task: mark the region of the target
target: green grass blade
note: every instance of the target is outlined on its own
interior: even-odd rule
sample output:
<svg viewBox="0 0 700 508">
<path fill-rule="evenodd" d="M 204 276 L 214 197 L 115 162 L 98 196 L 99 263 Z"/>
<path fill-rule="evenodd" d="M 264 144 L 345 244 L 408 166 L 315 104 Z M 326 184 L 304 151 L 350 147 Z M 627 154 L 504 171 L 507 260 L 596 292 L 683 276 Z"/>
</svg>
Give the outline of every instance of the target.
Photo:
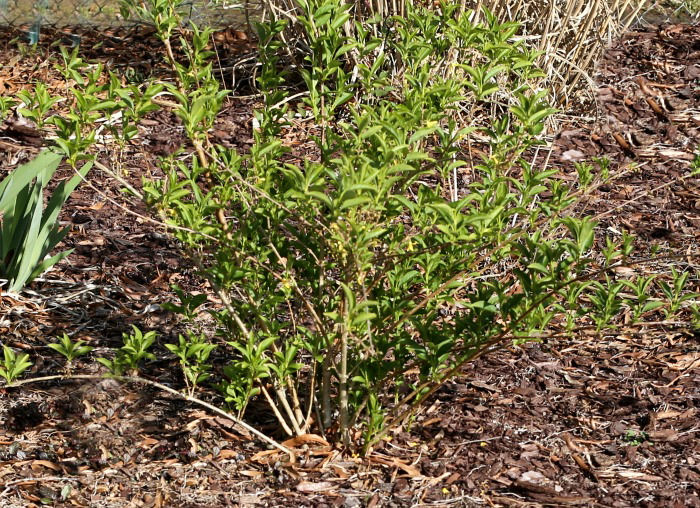
<svg viewBox="0 0 700 508">
<path fill-rule="evenodd" d="M 70 180 L 61 182 L 54 191 L 46 207 L 41 227 L 42 235 L 41 242 L 45 241 L 51 228 L 55 228 L 55 224 L 61 209 L 64 204 L 77 185 L 82 182 L 87 173 L 92 168 L 92 162 L 87 162 Z"/>
<path fill-rule="evenodd" d="M 8 208 L 13 206 L 16 198 L 22 189 L 26 188 L 32 180 L 41 175 L 44 180 L 51 177 L 62 160 L 62 155 L 47 150 L 41 152 L 36 158 L 18 168 L 5 178 L 0 184 L 0 212 L 5 212 Z"/>
<path fill-rule="evenodd" d="M 36 241 L 40 230 L 42 216 L 41 189 L 39 185 L 35 185 L 33 189 L 32 195 L 37 197 L 38 200 L 33 210 L 29 226 L 15 255 L 15 259 L 11 270 L 10 277 L 11 283 L 9 291 L 16 292 L 20 290 L 26 283 L 29 276 L 38 262 L 40 261 L 39 254 L 41 250 L 41 245 Z"/>
<path fill-rule="evenodd" d="M 75 250 L 71 248 L 65 251 L 63 251 L 51 257 L 46 259 L 40 263 L 30 275 L 25 282 L 26 283 L 30 282 L 40 275 L 48 270 L 52 267 L 57 263 L 65 258 Z"/>
<path fill-rule="evenodd" d="M 2 224 L 2 232 L 0 235 L 0 255 L 5 259 L 9 252 L 16 251 L 20 248 L 30 220 L 29 216 L 34 208 L 36 201 L 42 197 L 35 195 L 34 190 L 35 183 L 22 189 L 18 194 L 14 203 L 6 212 L 3 217 Z"/>
</svg>

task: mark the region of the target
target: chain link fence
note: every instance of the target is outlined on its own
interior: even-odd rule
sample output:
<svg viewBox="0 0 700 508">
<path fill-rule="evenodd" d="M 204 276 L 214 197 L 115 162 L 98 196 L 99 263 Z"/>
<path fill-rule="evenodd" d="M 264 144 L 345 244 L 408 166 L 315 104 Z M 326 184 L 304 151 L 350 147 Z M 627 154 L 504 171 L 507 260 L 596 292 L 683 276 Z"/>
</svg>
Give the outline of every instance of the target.
<svg viewBox="0 0 700 508">
<path fill-rule="evenodd" d="M 92 28 L 126 26 L 133 25 L 135 20 L 124 20 L 120 13 L 120 0 L 0 0 L 0 26 L 21 27 L 31 31 L 38 31 L 41 27 L 64 28 L 79 26 Z M 183 14 L 190 20 L 201 24 L 205 23 L 211 26 L 241 29 L 247 26 L 247 16 L 252 18 L 260 11 L 261 5 L 259 0 L 236 3 L 224 0 L 192 0 L 183 4 Z"/>
</svg>

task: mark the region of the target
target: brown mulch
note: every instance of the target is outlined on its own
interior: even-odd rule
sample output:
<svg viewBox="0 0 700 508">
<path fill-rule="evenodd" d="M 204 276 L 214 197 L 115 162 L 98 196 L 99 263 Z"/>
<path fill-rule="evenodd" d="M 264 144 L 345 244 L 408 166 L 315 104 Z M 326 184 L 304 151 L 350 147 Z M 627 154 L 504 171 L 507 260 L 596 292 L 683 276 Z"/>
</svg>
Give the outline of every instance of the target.
<svg viewBox="0 0 700 508">
<path fill-rule="evenodd" d="M 300 451 L 298 463 L 292 465 L 231 422 L 160 391 L 111 381 L 47 383 L 0 391 L 0 506 L 169 506 L 192 507 L 233 506 L 700 506 L 700 419 L 700 337 L 668 322 L 660 331 L 630 330 L 608 336 L 590 334 L 507 349 L 467 365 L 463 376 L 445 385 L 405 431 L 392 435 L 368 459 L 346 456 L 312 437 L 287 443 Z M 700 26 L 668 25 L 625 35 L 608 50 L 597 68 L 598 99 L 591 123 L 565 116 L 547 162 L 566 175 L 574 171 L 573 162 L 606 156 L 613 172 L 627 167 L 628 175 L 601 188 L 586 205 L 608 234 L 635 233 L 642 247 L 657 243 L 662 252 L 697 253 L 700 227 L 700 180 L 680 180 L 700 142 Z M 174 282 L 191 291 L 206 291 L 172 241 L 150 222 L 144 205 L 125 196 L 111 177 L 94 168 L 88 178 L 94 187 L 80 186 L 65 209 L 60 221 L 74 228 L 67 241 L 75 252 L 18 298 L 0 294 L 0 340 L 32 354 L 31 376 L 62 373 L 63 361 L 45 345 L 65 331 L 95 346 L 94 356 L 103 356 L 133 324 L 144 330 L 158 330 L 160 344 L 175 340 L 181 325 L 157 304 L 175 299 L 168 286 Z M 105 151 L 100 160 L 138 188 L 142 177 L 159 177 L 155 157 L 186 146 L 182 128 L 171 113 L 160 111 L 141 124 L 142 135 L 123 155 Z M 0 90 L 10 94 L 38 78 L 51 85 L 57 79 L 46 57 L 54 52 L 47 44 L 34 54 L 21 54 L 7 32 L 0 71 Z M 106 47 L 115 66 L 138 60 L 137 72 L 158 72 L 162 65 L 147 34 L 124 41 L 103 38 L 94 50 L 88 33 L 82 37 L 86 55 L 101 59 Z M 213 136 L 223 144 L 245 150 L 251 145 L 251 113 L 256 97 L 233 97 L 219 117 Z M 0 176 L 35 155 L 43 135 L 9 118 L 0 129 Z M 157 360 L 148 365 L 142 375 L 181 388 L 175 362 L 160 348 Z M 234 56 L 229 66 L 234 67 L 251 48 L 238 37 L 222 39 Z M 697 259 L 689 256 L 673 262 L 673 266 L 693 270 L 690 283 L 698 288 Z M 268 416 L 254 411 L 249 423 L 269 431 Z M 100 372 L 94 361 L 77 362 L 75 372 Z M 662 274 L 671 267 L 660 262 L 649 269 Z M 133 216 L 114 201 L 142 216 Z"/>
</svg>

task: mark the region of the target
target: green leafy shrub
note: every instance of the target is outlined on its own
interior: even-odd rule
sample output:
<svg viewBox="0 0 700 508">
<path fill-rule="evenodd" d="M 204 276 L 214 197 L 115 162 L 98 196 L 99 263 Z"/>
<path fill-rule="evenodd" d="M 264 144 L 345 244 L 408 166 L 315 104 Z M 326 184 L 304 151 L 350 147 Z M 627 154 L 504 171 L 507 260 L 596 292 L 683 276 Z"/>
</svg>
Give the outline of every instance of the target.
<svg viewBox="0 0 700 508">
<path fill-rule="evenodd" d="M 50 257 L 48 255 L 68 232 L 68 228 L 60 228 L 57 223 L 58 215 L 63 205 L 73 191 L 90 169 L 91 164 L 84 165 L 77 174 L 68 180 L 61 182 L 54 191 L 45 208 L 43 201 L 44 190 L 62 160 L 62 156 L 50 151 L 43 151 L 33 160 L 19 167 L 0 182 L 0 212 L 2 219 L 0 226 L 0 278 L 8 280 L 7 289 L 12 292 L 19 291 L 35 278 L 72 252 L 68 250 Z"/>
<path fill-rule="evenodd" d="M 381 26 L 356 24 L 356 38 L 350 38 L 343 27 L 352 20 L 352 7 L 337 0 L 304 0 L 298 20 L 308 34 L 309 50 L 300 72 L 308 91 L 301 108 L 310 111 L 319 130 L 311 136 L 316 150 L 299 158 L 281 142 L 291 113 L 280 62 L 282 21 L 258 26 L 261 60 L 258 77 L 264 104 L 256 114 L 255 142 L 247 156 L 219 146 L 190 158 L 177 157 L 164 160 L 165 180 L 145 182 L 145 194 L 175 228 L 174 233 L 218 293 L 224 308 L 214 312 L 230 360 L 219 386 L 227 402 L 242 415 L 253 397 L 265 400 L 287 434 L 302 434 L 313 428 L 353 446 L 369 447 L 390 427 L 402 423 L 426 398 L 470 360 L 509 344 L 575 331 L 577 326 L 609 327 L 624 304 L 620 283 L 604 274 L 632 254 L 631 239 L 607 240 L 604 259 L 594 258 L 595 221 L 571 213 L 577 201 L 600 182 L 580 168 L 587 179 L 579 189 L 567 187 L 550 171 L 524 159 L 525 150 L 537 145 L 547 117 L 553 113 L 541 91 L 531 90 L 532 79 L 538 76 L 533 53 L 512 39 L 518 25 L 502 24 L 486 12 L 484 23 L 471 22 L 470 14 L 445 5 L 439 10 L 407 7 L 406 16 L 383 20 Z M 220 104 L 222 94 L 203 71 L 207 90 L 192 89 L 193 81 L 180 80 L 179 113 L 197 147 L 206 148 L 206 129 L 216 109 L 195 108 L 206 95 L 208 108 Z M 189 344 L 206 344 L 200 335 L 191 335 L 168 347 L 187 365 Z M 393 36 L 377 38 L 375 31 Z"/>
</svg>

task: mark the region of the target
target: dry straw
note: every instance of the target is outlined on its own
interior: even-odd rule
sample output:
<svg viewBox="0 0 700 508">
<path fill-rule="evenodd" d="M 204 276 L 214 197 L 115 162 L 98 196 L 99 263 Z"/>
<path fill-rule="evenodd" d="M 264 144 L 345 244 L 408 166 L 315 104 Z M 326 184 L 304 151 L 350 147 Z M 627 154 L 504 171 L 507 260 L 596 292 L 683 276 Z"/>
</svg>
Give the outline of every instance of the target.
<svg viewBox="0 0 700 508">
<path fill-rule="evenodd" d="M 485 5 L 502 20 L 517 21 L 523 24 L 521 34 L 529 44 L 543 52 L 539 63 L 550 81 L 549 86 L 554 89 L 556 101 L 563 104 L 570 103 L 578 94 L 583 78 L 585 84 L 592 83 L 590 71 L 605 47 L 637 20 L 647 0 L 524 0 L 510 1 L 486 0 Z"/>
<path fill-rule="evenodd" d="M 523 25 L 518 35 L 531 47 L 542 51 L 539 64 L 548 77 L 540 85 L 554 91 L 554 101 L 562 106 L 578 102 L 592 90 L 591 70 L 605 47 L 637 20 L 648 0 L 461 0 L 461 9 L 472 9 L 478 14 L 483 6 L 494 13 L 500 21 L 517 21 Z M 384 18 L 390 15 L 404 13 L 406 5 L 414 0 L 356 0 L 355 17 L 364 18 L 377 14 Z M 295 0 L 262 0 L 266 16 L 274 18 L 285 18 L 294 21 L 297 7 Z M 301 34 L 293 30 L 286 36 L 293 38 Z"/>
</svg>

